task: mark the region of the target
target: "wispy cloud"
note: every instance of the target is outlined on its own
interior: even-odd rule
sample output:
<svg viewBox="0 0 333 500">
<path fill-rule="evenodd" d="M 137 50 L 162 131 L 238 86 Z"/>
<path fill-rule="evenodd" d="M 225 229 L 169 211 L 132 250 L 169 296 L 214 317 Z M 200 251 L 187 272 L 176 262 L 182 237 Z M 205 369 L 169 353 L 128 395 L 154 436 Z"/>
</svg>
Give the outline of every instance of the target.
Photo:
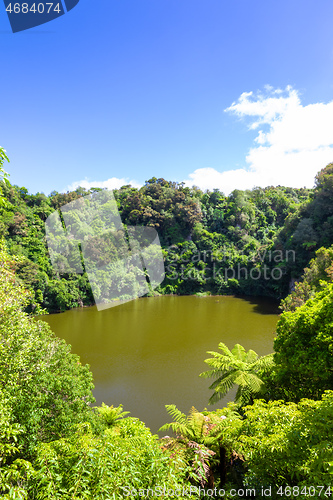
<svg viewBox="0 0 333 500">
<path fill-rule="evenodd" d="M 225 111 L 247 121 L 249 129 L 258 131 L 256 138 L 245 159 L 243 168 L 225 170 L 221 172 L 213 168 L 200 168 L 191 173 L 186 181 L 186 185 L 196 185 L 203 189 L 209 189 L 218 188 L 227 194 L 234 189 L 250 189 L 255 186 L 282 185 L 294 187 L 313 187 L 315 174 L 328 163 L 333 161 L 333 101 L 326 103 L 316 103 L 303 106 L 298 91 L 289 86 L 282 90 L 266 86 L 262 93 L 245 92 L 229 107 Z"/>
<path fill-rule="evenodd" d="M 283 185 L 293 187 L 313 187 L 315 174 L 333 160 L 333 102 L 303 105 L 298 91 L 289 86 L 284 89 L 275 89 L 267 84 L 263 91 L 255 92 L 245 92 L 224 111 L 247 122 L 249 130 L 255 130 L 257 134 L 252 145 L 244 159 L 244 167 L 220 171 L 212 167 L 200 168 L 189 174 L 185 182 L 188 186 L 196 185 L 204 190 L 217 188 L 227 194 L 236 189 L 251 189 L 255 186 Z M 112 189 L 116 189 L 126 184 L 138 187 L 142 185 L 138 181 L 125 178 L 113 177 L 104 181 L 92 181 L 86 179 L 72 183 L 66 190 L 74 190 L 80 186 L 87 188 L 98 187 Z"/>
<path fill-rule="evenodd" d="M 134 187 L 141 187 L 141 184 L 134 180 L 130 180 L 127 178 L 121 178 L 113 177 L 103 181 L 91 181 L 86 178 L 80 181 L 76 181 L 69 185 L 66 189 L 68 191 L 75 191 L 78 187 L 82 187 L 87 189 L 94 188 L 106 188 L 110 190 L 114 189 L 118 189 L 123 186 L 129 184 Z"/>
</svg>

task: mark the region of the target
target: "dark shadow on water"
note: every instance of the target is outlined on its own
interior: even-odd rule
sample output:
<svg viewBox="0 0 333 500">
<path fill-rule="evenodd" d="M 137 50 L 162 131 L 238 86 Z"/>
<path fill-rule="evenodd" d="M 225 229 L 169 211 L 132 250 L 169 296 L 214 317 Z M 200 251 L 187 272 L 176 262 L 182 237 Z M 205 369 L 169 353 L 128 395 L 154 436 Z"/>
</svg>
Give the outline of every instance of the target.
<svg viewBox="0 0 333 500">
<path fill-rule="evenodd" d="M 259 314 L 268 315 L 277 314 L 281 314 L 282 311 L 279 309 L 280 301 L 275 299 L 263 296 L 236 296 L 239 298 L 253 305 L 253 311 Z"/>
</svg>

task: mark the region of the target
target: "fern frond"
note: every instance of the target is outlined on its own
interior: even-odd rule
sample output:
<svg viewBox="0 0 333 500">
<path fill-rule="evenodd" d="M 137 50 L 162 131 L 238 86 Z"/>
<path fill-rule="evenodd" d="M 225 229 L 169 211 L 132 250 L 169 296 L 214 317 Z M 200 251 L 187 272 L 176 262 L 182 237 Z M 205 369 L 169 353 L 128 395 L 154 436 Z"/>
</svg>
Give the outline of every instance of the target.
<svg viewBox="0 0 333 500">
<path fill-rule="evenodd" d="M 192 438 L 192 434 L 189 430 L 186 425 L 178 423 L 179 422 L 171 422 L 173 423 L 166 424 L 162 426 L 159 430 L 159 432 L 163 432 L 167 431 L 171 429 L 174 433 L 183 437 L 184 438 L 188 438 L 188 437 Z"/>
<path fill-rule="evenodd" d="M 237 377 L 238 371 L 234 370 L 232 370 L 216 380 L 210 385 L 209 389 L 217 391 L 224 391 L 224 388 L 225 389 L 227 393 L 232 387 L 235 382 L 235 378 Z"/>
<path fill-rule="evenodd" d="M 237 359 L 241 361 L 245 361 L 246 359 L 246 352 L 244 347 L 237 343 L 231 351 L 232 356 Z"/>
<path fill-rule="evenodd" d="M 250 349 L 246 354 L 245 361 L 246 363 L 250 364 L 255 363 L 258 359 L 259 358 L 258 354 L 254 351 Z"/>
<path fill-rule="evenodd" d="M 220 377 L 224 375 L 225 371 L 224 370 L 214 369 L 213 370 L 209 370 L 204 372 L 199 375 L 199 377 L 204 378 Z"/>
<path fill-rule="evenodd" d="M 209 400 L 209 404 L 213 404 L 217 402 L 225 396 L 232 387 L 234 385 L 233 374 L 229 374 L 231 375 L 224 378 L 224 379 L 220 380 L 218 385 L 213 384 L 210 387 L 211 390 L 214 387 L 214 393 Z"/>
<path fill-rule="evenodd" d="M 169 414 L 169 415 L 173 417 L 175 421 L 181 424 L 186 424 L 187 420 L 187 416 L 180 411 L 176 406 L 177 405 L 171 404 L 173 405 L 165 405 L 166 409 Z"/>
<path fill-rule="evenodd" d="M 230 358 L 232 358 L 232 353 L 229 349 L 224 343 L 220 342 L 218 346 L 218 348 L 222 351 L 224 355 Z"/>
<path fill-rule="evenodd" d="M 255 394 L 259 392 L 263 384 L 262 380 L 255 374 L 254 373 L 244 372 L 240 372 L 237 377 L 236 377 L 234 382 L 245 391 L 246 390 L 250 391 L 251 393 Z"/>
<path fill-rule="evenodd" d="M 256 370 L 263 370 L 265 371 L 271 369 L 274 365 L 274 353 L 272 353 L 265 356 L 260 357 L 255 363 L 255 366 Z"/>
</svg>

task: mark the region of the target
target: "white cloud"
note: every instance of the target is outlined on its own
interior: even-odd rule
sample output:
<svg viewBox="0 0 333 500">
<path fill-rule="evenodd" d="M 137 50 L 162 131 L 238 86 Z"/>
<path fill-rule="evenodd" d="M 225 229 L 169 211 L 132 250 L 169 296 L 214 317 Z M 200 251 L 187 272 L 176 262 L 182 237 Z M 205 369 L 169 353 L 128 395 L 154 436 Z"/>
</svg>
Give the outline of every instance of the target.
<svg viewBox="0 0 333 500">
<path fill-rule="evenodd" d="M 255 186 L 282 185 L 293 187 L 313 187 L 315 174 L 333 160 L 333 102 L 302 105 L 298 91 L 289 86 L 284 90 L 276 89 L 266 85 L 265 92 L 259 92 L 255 95 L 251 92 L 245 92 L 225 111 L 234 114 L 240 118 L 249 120 L 249 129 L 258 131 L 253 147 L 249 151 L 245 159 L 244 168 L 227 170 L 220 172 L 213 168 L 199 168 L 189 175 L 189 179 L 185 181 L 187 185 L 196 185 L 202 189 L 211 189 L 218 188 L 226 194 L 230 193 L 233 189 L 250 189 Z"/>
<path fill-rule="evenodd" d="M 134 180 L 130 180 L 127 178 L 121 178 L 113 177 L 103 181 L 90 181 L 86 178 L 83 180 L 74 182 L 65 189 L 68 191 L 73 191 L 80 187 L 86 188 L 87 190 L 91 188 L 106 188 L 110 190 L 114 189 L 118 189 L 123 186 L 129 184 L 133 187 L 140 188 L 141 184 Z"/>
</svg>

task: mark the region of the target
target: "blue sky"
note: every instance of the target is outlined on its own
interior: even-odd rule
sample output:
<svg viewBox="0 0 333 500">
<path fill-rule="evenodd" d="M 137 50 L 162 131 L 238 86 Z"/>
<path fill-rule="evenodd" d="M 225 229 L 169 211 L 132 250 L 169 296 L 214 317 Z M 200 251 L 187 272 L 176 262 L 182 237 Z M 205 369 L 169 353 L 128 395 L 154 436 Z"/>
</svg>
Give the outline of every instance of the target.
<svg viewBox="0 0 333 500">
<path fill-rule="evenodd" d="M 237 187 L 243 189 L 258 185 L 281 184 L 311 187 L 315 173 L 333 160 L 333 40 L 332 35 L 333 3 L 329 0 L 314 1 L 224 0 L 82 0 L 67 14 L 43 26 L 12 34 L 4 5 L 0 2 L 1 102 L 0 141 L 12 161 L 7 168 L 12 183 L 27 187 L 32 192 L 63 191 L 81 184 L 115 187 L 131 181 L 138 185 L 153 176 L 199 185 L 203 189 L 218 187 L 226 193 Z"/>
</svg>

